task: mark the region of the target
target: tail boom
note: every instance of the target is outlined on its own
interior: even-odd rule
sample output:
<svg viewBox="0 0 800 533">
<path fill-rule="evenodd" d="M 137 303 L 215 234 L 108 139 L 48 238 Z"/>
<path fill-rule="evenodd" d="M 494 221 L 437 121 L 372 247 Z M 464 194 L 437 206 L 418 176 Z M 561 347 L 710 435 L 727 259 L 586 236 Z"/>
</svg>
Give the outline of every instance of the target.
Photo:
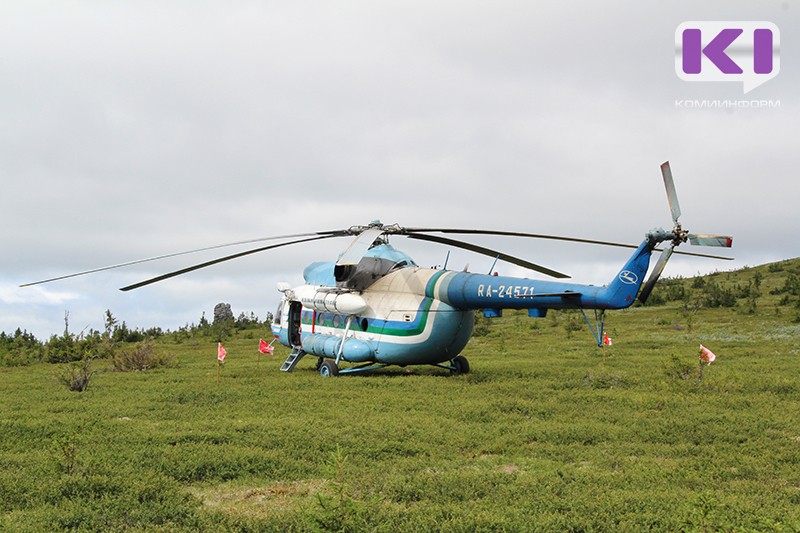
<svg viewBox="0 0 800 533">
<path fill-rule="evenodd" d="M 605 286 L 584 285 L 551 281 L 461 272 L 441 272 L 434 275 L 428 286 L 428 295 L 441 300 L 457 309 L 606 309 L 622 309 L 632 305 L 646 275 L 653 245 L 645 240 L 611 282 Z"/>
</svg>

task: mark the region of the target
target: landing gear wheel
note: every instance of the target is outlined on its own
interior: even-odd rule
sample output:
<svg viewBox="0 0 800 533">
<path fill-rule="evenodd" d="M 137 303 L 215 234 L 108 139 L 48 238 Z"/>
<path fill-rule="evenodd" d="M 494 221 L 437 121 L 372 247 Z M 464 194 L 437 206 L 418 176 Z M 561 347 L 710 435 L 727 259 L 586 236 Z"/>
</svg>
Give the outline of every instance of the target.
<svg viewBox="0 0 800 533">
<path fill-rule="evenodd" d="M 338 367 L 334 361 L 330 360 L 324 360 L 321 364 L 319 368 L 320 375 L 323 377 L 334 377 L 338 375 L 339 371 Z"/>
<path fill-rule="evenodd" d="M 458 375 L 465 374 L 469 373 L 470 369 L 468 361 L 465 357 L 459 355 L 450 361 L 452 366 L 451 375 Z"/>
</svg>

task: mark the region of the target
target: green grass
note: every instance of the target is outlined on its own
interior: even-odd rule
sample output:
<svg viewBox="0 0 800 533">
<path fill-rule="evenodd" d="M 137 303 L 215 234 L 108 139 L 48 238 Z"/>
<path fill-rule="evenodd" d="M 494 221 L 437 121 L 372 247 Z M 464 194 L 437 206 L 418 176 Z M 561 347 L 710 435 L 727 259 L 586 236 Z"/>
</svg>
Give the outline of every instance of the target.
<svg viewBox="0 0 800 533">
<path fill-rule="evenodd" d="M 606 326 L 615 344 L 602 353 L 586 331 L 571 332 L 569 312 L 534 320 L 516 312 L 491 322 L 487 334 L 472 339 L 465 352 L 473 371 L 455 378 L 434 367 L 394 368 L 372 374 L 321 379 L 308 358 L 290 375 L 277 371 L 287 351 L 279 348 L 274 356 L 257 356 L 258 330 L 239 332 L 225 343 L 229 355 L 217 383 L 215 341 L 200 337 L 179 341 L 167 335 L 155 344 L 156 351 L 172 357 L 176 366 L 141 372 L 98 372 L 86 392 L 71 392 L 54 380 L 55 364 L 0 369 L 0 529 L 15 531 L 84 530 L 152 530 L 539 531 L 800 531 L 800 327 L 795 299 L 776 292 L 799 266 L 797 261 L 766 268 L 754 311 L 740 297 L 735 308 L 701 308 L 689 317 L 681 301 L 608 314 Z M 712 276 L 720 286 L 743 289 L 754 270 Z M 698 377 L 699 343 L 711 348 L 719 358 Z M 99 370 L 110 370 L 110 363 L 98 362 Z"/>
</svg>

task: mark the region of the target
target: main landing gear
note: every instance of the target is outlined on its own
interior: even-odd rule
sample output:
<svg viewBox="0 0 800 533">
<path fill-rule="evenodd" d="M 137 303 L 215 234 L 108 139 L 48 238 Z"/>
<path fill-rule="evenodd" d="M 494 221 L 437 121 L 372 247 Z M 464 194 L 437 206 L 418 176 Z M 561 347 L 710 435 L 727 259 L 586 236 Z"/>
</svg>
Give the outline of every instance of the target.
<svg viewBox="0 0 800 533">
<path fill-rule="evenodd" d="M 339 373 L 339 369 L 335 361 L 328 359 L 321 361 L 318 368 L 321 376 L 324 377 L 336 377 Z"/>
<path fill-rule="evenodd" d="M 459 355 L 450 360 L 448 364 L 437 364 L 433 365 L 450 371 L 451 375 L 461 375 L 469 373 L 470 367 L 467 359 L 463 356 Z M 334 360 L 319 357 L 316 366 L 316 367 L 322 377 L 335 377 L 340 374 L 340 370 L 337 364 Z M 341 370 L 341 373 L 353 373 L 374 370 L 383 367 L 387 365 L 374 365 L 371 362 L 359 367 L 349 367 Z"/>
</svg>

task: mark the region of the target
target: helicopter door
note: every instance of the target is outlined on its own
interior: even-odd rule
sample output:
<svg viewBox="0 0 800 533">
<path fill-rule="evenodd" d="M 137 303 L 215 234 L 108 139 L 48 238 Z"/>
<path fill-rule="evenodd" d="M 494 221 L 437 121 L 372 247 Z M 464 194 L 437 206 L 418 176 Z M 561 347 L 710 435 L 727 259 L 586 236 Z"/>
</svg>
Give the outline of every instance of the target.
<svg viewBox="0 0 800 533">
<path fill-rule="evenodd" d="M 293 346 L 301 346 L 301 326 L 302 304 L 298 301 L 290 301 L 289 304 L 288 321 L 287 325 L 288 331 L 288 337 L 289 343 Z"/>
</svg>

